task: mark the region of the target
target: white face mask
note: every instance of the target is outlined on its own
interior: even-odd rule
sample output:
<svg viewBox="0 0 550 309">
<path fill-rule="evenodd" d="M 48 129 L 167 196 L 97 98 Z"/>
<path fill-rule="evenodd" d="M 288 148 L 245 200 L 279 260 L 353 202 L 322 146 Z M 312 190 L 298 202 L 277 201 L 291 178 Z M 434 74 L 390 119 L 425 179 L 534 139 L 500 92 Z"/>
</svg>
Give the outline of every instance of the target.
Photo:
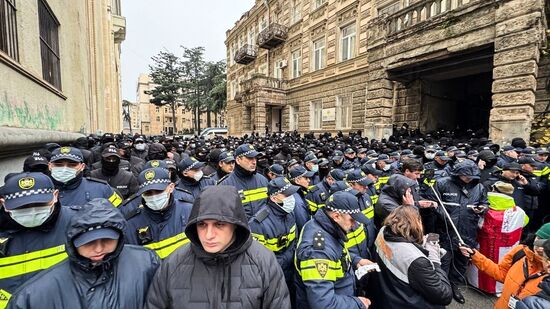
<svg viewBox="0 0 550 309">
<path fill-rule="evenodd" d="M 295 200 L 294 195 L 292 195 L 287 197 L 282 201 L 283 205 L 281 207 L 284 211 L 288 213 L 292 213 L 294 209 L 295 205 Z"/>
<path fill-rule="evenodd" d="M 78 173 L 78 170 L 73 168 L 65 167 L 53 167 L 51 173 L 52 177 L 56 180 L 62 183 L 66 183 L 75 178 Z"/>
<path fill-rule="evenodd" d="M 29 228 L 36 227 L 41 225 L 48 219 L 51 214 L 53 210 L 53 206 L 42 206 L 40 207 L 35 207 L 20 209 L 15 209 L 8 212 L 11 218 L 19 224 L 25 227 Z"/>
<path fill-rule="evenodd" d="M 137 143 L 139 144 L 135 144 L 135 146 L 134 146 L 136 150 L 141 151 L 145 150 L 145 146 L 147 146 L 143 143 Z"/>
<path fill-rule="evenodd" d="M 194 180 L 196 181 L 200 181 L 202 178 L 204 174 L 203 171 L 199 171 L 195 173 L 193 177 Z"/>
<path fill-rule="evenodd" d="M 385 171 L 387 171 L 391 169 L 390 163 L 389 165 L 387 162 L 383 169 Z"/>
<path fill-rule="evenodd" d="M 427 152 L 426 154 L 425 152 L 425 157 L 428 159 L 433 160 L 435 157 L 435 153 L 433 153 Z"/>
<path fill-rule="evenodd" d="M 311 171 L 315 173 L 318 172 L 319 168 L 319 167 L 318 165 L 314 165 L 311 167 Z"/>
<path fill-rule="evenodd" d="M 146 204 L 146 206 L 152 210 L 157 211 L 164 209 L 167 205 L 169 200 L 169 193 L 165 192 L 163 192 L 163 193 L 155 195 L 150 196 L 146 196 L 142 195 L 142 197 L 144 200 Z"/>
</svg>

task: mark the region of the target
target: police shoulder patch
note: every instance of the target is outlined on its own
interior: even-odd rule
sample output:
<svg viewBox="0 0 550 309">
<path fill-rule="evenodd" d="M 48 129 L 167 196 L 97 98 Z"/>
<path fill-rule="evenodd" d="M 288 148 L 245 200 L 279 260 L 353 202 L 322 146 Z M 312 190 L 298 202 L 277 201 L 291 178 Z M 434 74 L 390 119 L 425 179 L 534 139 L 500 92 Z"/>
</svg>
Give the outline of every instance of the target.
<svg viewBox="0 0 550 309">
<path fill-rule="evenodd" d="M 103 180 L 98 178 L 90 177 L 86 177 L 87 180 L 100 183 L 104 184 L 109 185 L 107 181 L 105 180 Z"/>
<path fill-rule="evenodd" d="M 326 192 L 321 192 L 319 196 L 320 196 L 321 200 L 325 201 L 326 199 Z"/>
<path fill-rule="evenodd" d="M 324 250 L 325 248 L 325 237 L 321 231 L 319 231 L 315 233 L 313 237 L 313 248 L 316 250 Z"/>
<path fill-rule="evenodd" d="M 269 210 L 268 212 L 267 208 L 262 208 L 261 210 L 256 213 L 255 217 L 254 217 L 256 221 L 261 222 L 265 220 L 269 215 Z"/>
</svg>

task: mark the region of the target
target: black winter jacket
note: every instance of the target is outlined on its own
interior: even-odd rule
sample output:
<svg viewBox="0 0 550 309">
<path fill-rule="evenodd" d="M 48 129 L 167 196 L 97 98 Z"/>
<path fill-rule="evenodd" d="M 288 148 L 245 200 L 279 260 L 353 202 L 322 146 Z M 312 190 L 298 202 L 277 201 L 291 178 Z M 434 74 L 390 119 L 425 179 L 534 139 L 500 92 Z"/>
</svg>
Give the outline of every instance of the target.
<svg viewBox="0 0 550 309">
<path fill-rule="evenodd" d="M 194 203 L 185 232 L 190 242 L 177 250 L 167 258 L 156 274 L 148 294 L 146 308 L 191 308 L 195 309 L 208 308 L 279 308 L 283 309 L 290 308 L 289 294 L 282 271 L 273 253 L 251 238 L 250 232 L 239 194 L 235 188 L 228 186 L 213 186 L 204 190 Z M 203 220 L 216 220 L 230 223 L 236 225 L 234 242 L 223 253 L 208 253 L 203 249 L 197 233 L 197 224 Z"/>
</svg>

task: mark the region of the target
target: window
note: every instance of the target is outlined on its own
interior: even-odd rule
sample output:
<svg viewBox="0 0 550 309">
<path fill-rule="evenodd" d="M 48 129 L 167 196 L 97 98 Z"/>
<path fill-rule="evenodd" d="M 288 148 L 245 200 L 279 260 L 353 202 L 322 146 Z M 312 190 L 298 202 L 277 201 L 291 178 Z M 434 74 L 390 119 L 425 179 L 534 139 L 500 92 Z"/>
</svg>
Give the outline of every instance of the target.
<svg viewBox="0 0 550 309">
<path fill-rule="evenodd" d="M 15 0 L 0 0 L 0 50 L 7 54 L 8 56 L 17 61 L 19 61 L 18 47 L 17 28 L 16 11 Z"/>
<path fill-rule="evenodd" d="M 248 44 L 251 45 L 255 45 L 255 30 L 253 26 L 249 31 L 248 36 Z"/>
<path fill-rule="evenodd" d="M 301 76 L 301 50 L 299 49 L 294 51 L 293 51 L 291 55 L 292 63 L 291 62 L 292 70 L 292 78 L 297 78 Z"/>
<path fill-rule="evenodd" d="M 297 22 L 302 18 L 301 15 L 301 11 L 302 9 L 300 1 L 302 0 L 294 0 L 292 1 L 291 10 L 291 24 L 293 24 Z"/>
<path fill-rule="evenodd" d="M 43 78 L 53 86 L 61 91 L 60 61 L 59 50 L 58 29 L 60 24 L 59 23 L 51 10 L 44 0 L 38 0 L 39 22 L 42 66 Z"/>
<path fill-rule="evenodd" d="M 322 101 L 318 100 L 320 101 L 317 101 L 311 102 L 311 109 L 309 110 L 313 111 L 310 114 L 310 128 L 313 129 L 321 129 L 322 123 Z"/>
<path fill-rule="evenodd" d="M 155 109 L 157 114 L 158 113 L 160 112 L 160 107 L 157 106 Z"/>
<path fill-rule="evenodd" d="M 160 116 L 157 116 L 156 119 L 156 121 L 160 121 Z"/>
<path fill-rule="evenodd" d="M 299 107 L 297 106 L 290 106 L 289 115 L 289 130 L 291 131 L 298 130 L 299 122 Z"/>
<path fill-rule="evenodd" d="M 319 70 L 324 68 L 325 48 L 325 42 L 324 37 L 313 42 L 313 71 Z"/>
<path fill-rule="evenodd" d="M 274 71 L 274 78 L 281 79 L 282 79 L 283 68 L 282 70 L 283 61 L 281 60 L 279 60 L 275 62 Z"/>
<path fill-rule="evenodd" d="M 351 128 L 352 122 L 352 97 L 347 95 L 343 96 L 336 96 L 336 129 L 346 129 Z"/>
<path fill-rule="evenodd" d="M 323 5 L 326 1 L 327 0 L 313 0 L 314 2 L 313 8 L 314 10 L 317 9 Z"/>
<path fill-rule="evenodd" d="M 259 33 L 260 33 L 267 28 L 268 24 L 267 26 L 267 20 L 265 15 L 261 17 L 259 23 Z"/>
<path fill-rule="evenodd" d="M 354 23 L 350 25 L 345 27 L 341 29 L 341 44 L 340 48 L 341 54 L 341 61 L 349 60 L 355 56 L 356 34 L 356 27 Z"/>
</svg>

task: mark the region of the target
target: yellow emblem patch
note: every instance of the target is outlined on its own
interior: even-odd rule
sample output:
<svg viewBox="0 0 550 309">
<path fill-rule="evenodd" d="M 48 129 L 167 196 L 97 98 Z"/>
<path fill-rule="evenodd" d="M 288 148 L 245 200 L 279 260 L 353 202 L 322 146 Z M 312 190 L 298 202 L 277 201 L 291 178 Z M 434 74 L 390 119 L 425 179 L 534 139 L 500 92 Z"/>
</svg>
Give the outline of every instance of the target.
<svg viewBox="0 0 550 309">
<path fill-rule="evenodd" d="M 153 161 L 151 163 L 152 168 L 153 167 L 158 167 L 160 166 L 160 162 L 157 160 Z"/>
<path fill-rule="evenodd" d="M 289 180 L 287 178 L 283 178 L 285 183 L 289 183 Z"/>
<path fill-rule="evenodd" d="M 20 179 L 18 183 L 20 188 L 25 190 L 33 188 L 35 184 L 35 179 L 31 177 L 26 177 L 21 179 Z"/>
<path fill-rule="evenodd" d="M 61 147 L 60 149 L 60 153 L 65 154 L 66 154 L 70 153 L 71 149 L 70 147 Z"/>
<path fill-rule="evenodd" d="M 145 179 L 149 181 L 150 180 L 154 179 L 155 175 L 155 172 L 152 170 L 148 170 L 150 171 L 146 171 L 145 176 L 144 174 Z"/>
<path fill-rule="evenodd" d="M 325 277 L 328 271 L 328 263 L 326 262 L 316 261 L 315 264 L 317 270 L 320 276 L 323 278 Z"/>
</svg>

